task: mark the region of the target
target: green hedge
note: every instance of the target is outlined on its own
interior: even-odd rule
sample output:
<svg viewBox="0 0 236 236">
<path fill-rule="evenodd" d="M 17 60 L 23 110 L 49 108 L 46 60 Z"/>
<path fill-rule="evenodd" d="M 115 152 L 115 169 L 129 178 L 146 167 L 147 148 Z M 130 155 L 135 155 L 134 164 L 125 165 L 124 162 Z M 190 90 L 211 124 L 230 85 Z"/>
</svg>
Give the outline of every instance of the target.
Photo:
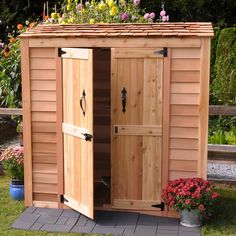
<svg viewBox="0 0 236 236">
<path fill-rule="evenodd" d="M 213 41 L 212 47 L 211 68 L 212 66 L 211 77 L 212 83 L 211 88 L 211 92 L 214 98 L 215 98 L 214 103 L 223 104 L 236 104 L 236 27 L 232 28 L 226 28 L 221 30 L 219 35 L 216 35 L 216 42 Z"/>
</svg>

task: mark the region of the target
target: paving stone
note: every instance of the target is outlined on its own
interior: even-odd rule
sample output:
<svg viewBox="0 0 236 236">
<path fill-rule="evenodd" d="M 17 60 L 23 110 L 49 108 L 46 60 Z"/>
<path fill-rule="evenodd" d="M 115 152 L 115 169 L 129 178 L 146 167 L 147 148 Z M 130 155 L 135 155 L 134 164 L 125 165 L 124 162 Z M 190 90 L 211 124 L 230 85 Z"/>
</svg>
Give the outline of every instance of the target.
<svg viewBox="0 0 236 236">
<path fill-rule="evenodd" d="M 64 209 L 58 209 L 42 208 L 37 208 L 34 213 L 42 215 L 56 216 L 60 216 L 62 214 L 63 210 Z"/>
<path fill-rule="evenodd" d="M 141 214 L 138 220 L 138 223 L 136 224 L 141 225 L 157 225 L 159 221 L 159 218 L 155 216 L 145 215 Z"/>
<path fill-rule="evenodd" d="M 60 224 L 64 225 L 67 221 L 69 218 L 64 216 L 60 216 L 57 221 L 56 224 Z"/>
<path fill-rule="evenodd" d="M 12 224 L 13 229 L 14 228 L 19 229 L 30 229 L 30 228 L 37 220 L 40 216 L 41 215 L 36 214 L 26 213 L 22 215 Z"/>
<path fill-rule="evenodd" d="M 168 230 L 179 231 L 179 225 L 170 225 L 164 224 L 166 225 L 159 225 L 158 230 Z"/>
<path fill-rule="evenodd" d="M 69 232 L 72 228 L 72 226 L 61 225 L 51 224 L 44 224 L 42 228 L 40 230 L 52 232 Z"/>
<path fill-rule="evenodd" d="M 157 233 L 157 235 L 162 234 L 166 234 L 174 236 L 178 236 L 179 235 L 179 231 L 177 230 L 171 230 L 165 229 L 159 230 L 158 228 Z"/>
<path fill-rule="evenodd" d="M 146 235 L 151 236 L 155 236 L 156 234 L 157 229 L 157 225 L 137 225 L 137 227 L 136 227 L 134 235 L 137 236 L 144 236 Z"/>
<path fill-rule="evenodd" d="M 122 235 L 124 231 L 124 229 L 122 228 L 117 227 L 105 226 L 106 227 L 102 226 L 96 225 L 92 231 L 92 233 L 99 234 L 107 234 L 118 235 Z"/>
<path fill-rule="evenodd" d="M 78 226 L 85 226 L 89 219 L 86 217 L 82 215 L 80 215 L 79 219 L 76 224 Z"/>
<path fill-rule="evenodd" d="M 179 236 L 199 236 L 202 234 L 200 233 L 188 231 L 181 231 L 183 232 L 179 232 Z"/>
<path fill-rule="evenodd" d="M 85 226 L 86 227 L 94 228 L 94 227 L 96 224 L 96 222 L 89 219 L 88 220 Z"/>
<path fill-rule="evenodd" d="M 70 232 L 80 233 L 84 233 L 88 234 L 92 232 L 91 231 L 94 229 L 92 228 L 83 226 L 75 225 L 71 230 Z"/>
<path fill-rule="evenodd" d="M 23 212 L 26 213 L 32 213 L 38 208 L 34 207 L 30 207 L 28 208 Z"/>
<path fill-rule="evenodd" d="M 126 226 L 124 229 L 123 235 L 125 236 L 129 236 L 134 235 L 135 230 L 136 226 Z"/>
<path fill-rule="evenodd" d="M 44 224 L 36 222 L 31 226 L 30 230 L 36 230 L 37 231 L 41 229 L 43 225 Z"/>
<path fill-rule="evenodd" d="M 201 233 L 201 228 L 199 227 L 194 227 L 190 228 L 192 227 L 187 227 L 180 225 L 179 227 L 179 231 L 182 232 L 190 232 L 188 231 L 192 232 Z"/>
<path fill-rule="evenodd" d="M 95 217 L 96 224 L 104 227 L 107 226 L 115 226 L 117 221 L 117 214 L 114 214 L 114 212 L 108 212 L 102 211 L 104 212 L 96 212 Z"/>
<path fill-rule="evenodd" d="M 127 213 L 117 212 L 117 217 L 116 226 L 126 227 L 129 226 L 136 226 L 138 220 L 139 214 L 135 213 Z"/>
<path fill-rule="evenodd" d="M 38 218 L 37 222 L 39 223 L 48 224 L 56 224 L 57 220 L 58 220 L 59 216 L 46 215 L 42 215 Z"/>
<path fill-rule="evenodd" d="M 73 217 L 69 217 L 66 223 L 65 224 L 65 225 L 70 226 L 74 226 L 78 220 L 80 218 L 76 217 L 77 218 Z"/>
<path fill-rule="evenodd" d="M 65 211 L 64 209 L 61 215 L 61 216 L 70 217 L 79 217 L 80 215 L 81 214 L 76 211 L 69 209 L 65 209 Z"/>
</svg>

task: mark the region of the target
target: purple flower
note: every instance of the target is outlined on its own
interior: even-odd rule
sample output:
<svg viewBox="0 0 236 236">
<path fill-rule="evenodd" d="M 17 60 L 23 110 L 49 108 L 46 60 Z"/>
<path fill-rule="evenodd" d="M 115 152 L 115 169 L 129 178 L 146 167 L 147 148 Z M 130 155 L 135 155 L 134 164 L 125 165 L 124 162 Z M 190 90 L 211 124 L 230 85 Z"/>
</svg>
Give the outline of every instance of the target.
<svg viewBox="0 0 236 236">
<path fill-rule="evenodd" d="M 169 15 L 166 16 L 166 21 L 169 21 Z"/>
<path fill-rule="evenodd" d="M 144 19 L 148 20 L 150 18 L 150 14 L 148 13 L 147 12 L 144 16 Z"/>
<path fill-rule="evenodd" d="M 153 19 L 155 18 L 155 13 L 153 12 L 151 13 L 150 14 L 150 18 Z"/>
<path fill-rule="evenodd" d="M 140 0 L 134 0 L 134 5 L 138 6 L 140 4 Z"/>
<path fill-rule="evenodd" d="M 166 11 L 164 10 L 163 9 L 160 13 L 161 18 L 162 17 L 166 15 Z"/>
<path fill-rule="evenodd" d="M 163 22 L 167 21 L 167 16 L 163 16 L 162 19 Z"/>
<path fill-rule="evenodd" d="M 4 47 L 4 43 L 0 43 L 0 49 L 3 49 Z"/>
<path fill-rule="evenodd" d="M 127 13 L 125 12 L 123 12 L 120 17 L 121 20 L 124 21 L 128 20 L 129 17 Z"/>
</svg>

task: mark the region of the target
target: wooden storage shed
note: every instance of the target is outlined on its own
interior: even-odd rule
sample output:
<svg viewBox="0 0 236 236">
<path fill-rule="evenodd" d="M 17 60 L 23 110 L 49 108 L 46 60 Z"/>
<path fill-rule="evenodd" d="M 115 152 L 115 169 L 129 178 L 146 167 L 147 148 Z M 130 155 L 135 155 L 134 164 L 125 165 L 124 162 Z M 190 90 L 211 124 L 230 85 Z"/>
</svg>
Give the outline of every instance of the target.
<svg viewBox="0 0 236 236">
<path fill-rule="evenodd" d="M 94 208 L 143 212 L 154 214 L 162 214 L 161 192 L 168 180 L 196 176 L 206 178 L 207 168 L 208 99 L 210 56 L 210 44 L 213 31 L 210 23 L 195 23 L 126 24 L 72 25 L 39 25 L 21 35 L 22 80 L 23 84 L 23 114 L 25 161 L 25 206 L 62 208 L 68 206 L 93 219 Z"/>
</svg>

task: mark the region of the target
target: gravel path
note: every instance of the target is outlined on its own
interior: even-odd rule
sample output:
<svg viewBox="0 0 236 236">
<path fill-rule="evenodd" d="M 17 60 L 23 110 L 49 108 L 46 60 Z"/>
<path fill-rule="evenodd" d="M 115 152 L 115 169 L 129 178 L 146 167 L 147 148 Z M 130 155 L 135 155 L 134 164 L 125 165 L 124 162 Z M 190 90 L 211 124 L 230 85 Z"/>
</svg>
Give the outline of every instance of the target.
<svg viewBox="0 0 236 236">
<path fill-rule="evenodd" d="M 236 180 L 236 164 L 218 164 L 209 163 L 208 166 L 208 178 L 223 179 Z"/>
</svg>

